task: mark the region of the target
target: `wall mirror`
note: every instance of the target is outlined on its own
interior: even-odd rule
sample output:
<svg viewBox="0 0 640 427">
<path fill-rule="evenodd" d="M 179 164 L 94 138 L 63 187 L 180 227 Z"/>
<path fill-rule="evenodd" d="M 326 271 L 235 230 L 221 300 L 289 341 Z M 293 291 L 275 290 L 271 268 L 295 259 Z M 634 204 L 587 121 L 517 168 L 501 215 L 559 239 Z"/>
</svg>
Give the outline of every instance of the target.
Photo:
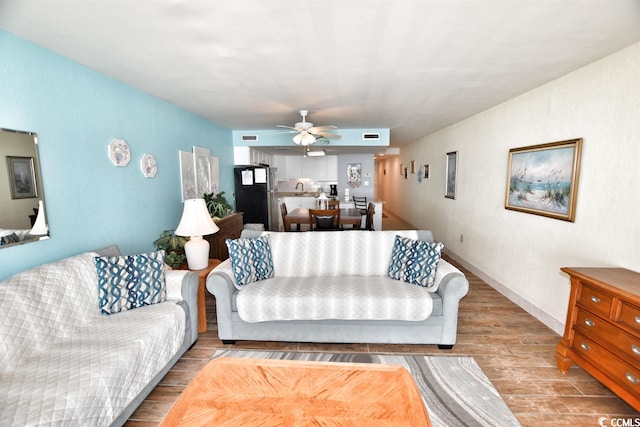
<svg viewBox="0 0 640 427">
<path fill-rule="evenodd" d="M 46 219 L 43 185 L 40 170 L 37 135 L 32 132 L 18 131 L 0 128 L 0 249 L 20 244 L 38 241 L 49 237 L 48 223 Z"/>
</svg>

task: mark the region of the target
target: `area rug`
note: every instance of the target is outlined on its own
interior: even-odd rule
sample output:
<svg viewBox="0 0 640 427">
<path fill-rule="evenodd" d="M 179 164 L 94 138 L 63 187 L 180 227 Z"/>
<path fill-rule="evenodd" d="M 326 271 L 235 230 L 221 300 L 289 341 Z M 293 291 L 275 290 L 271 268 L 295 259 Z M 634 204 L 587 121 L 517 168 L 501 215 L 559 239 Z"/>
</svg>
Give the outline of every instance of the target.
<svg viewBox="0 0 640 427">
<path fill-rule="evenodd" d="M 434 427 L 471 426 L 485 427 L 489 426 L 504 427 L 521 425 L 476 362 L 472 357 L 373 354 L 369 353 L 325 353 L 228 350 L 217 350 L 211 358 L 224 357 L 335 362 L 392 364 L 402 366 L 411 373 L 421 393 Z"/>
</svg>

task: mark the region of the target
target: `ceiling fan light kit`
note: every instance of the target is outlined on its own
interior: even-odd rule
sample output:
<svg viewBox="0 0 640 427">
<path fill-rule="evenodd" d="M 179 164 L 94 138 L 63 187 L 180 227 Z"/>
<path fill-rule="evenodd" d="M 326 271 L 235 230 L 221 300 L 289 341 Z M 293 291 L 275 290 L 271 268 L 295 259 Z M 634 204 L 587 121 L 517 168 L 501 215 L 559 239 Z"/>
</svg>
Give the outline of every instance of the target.
<svg viewBox="0 0 640 427">
<path fill-rule="evenodd" d="M 314 136 L 307 132 L 303 131 L 293 137 L 293 142 L 299 145 L 301 144 L 304 146 L 309 145 L 315 142 L 316 138 Z"/>
</svg>

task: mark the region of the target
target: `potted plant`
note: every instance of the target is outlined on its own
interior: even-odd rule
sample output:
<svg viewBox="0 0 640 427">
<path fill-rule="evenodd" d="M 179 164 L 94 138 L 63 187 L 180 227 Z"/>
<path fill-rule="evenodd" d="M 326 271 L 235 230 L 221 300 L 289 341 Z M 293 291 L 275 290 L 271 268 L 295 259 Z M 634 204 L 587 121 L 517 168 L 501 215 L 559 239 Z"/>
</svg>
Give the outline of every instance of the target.
<svg viewBox="0 0 640 427">
<path fill-rule="evenodd" d="M 234 208 L 229 204 L 224 195 L 224 190 L 214 196 L 214 193 L 204 194 L 204 199 L 208 210 L 211 216 L 215 220 L 220 219 L 232 213 Z"/>
<path fill-rule="evenodd" d="M 187 259 L 184 250 L 184 244 L 188 241 L 188 237 L 178 236 L 174 234 L 174 230 L 166 230 L 161 233 L 158 239 L 153 242 L 157 250 L 165 250 L 165 263 L 172 268 L 177 268 Z"/>
</svg>

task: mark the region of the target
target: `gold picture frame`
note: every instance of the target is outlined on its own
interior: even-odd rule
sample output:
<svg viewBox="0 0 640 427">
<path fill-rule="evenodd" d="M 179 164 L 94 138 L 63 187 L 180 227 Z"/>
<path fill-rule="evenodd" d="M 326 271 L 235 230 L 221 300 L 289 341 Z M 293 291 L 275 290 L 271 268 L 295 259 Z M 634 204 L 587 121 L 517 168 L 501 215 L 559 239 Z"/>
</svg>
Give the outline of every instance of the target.
<svg viewBox="0 0 640 427">
<path fill-rule="evenodd" d="M 580 164 L 582 145 L 583 140 L 580 138 L 518 148 L 509 150 L 507 185 L 505 199 L 505 209 L 529 213 L 572 222 L 575 220 Z"/>
</svg>

